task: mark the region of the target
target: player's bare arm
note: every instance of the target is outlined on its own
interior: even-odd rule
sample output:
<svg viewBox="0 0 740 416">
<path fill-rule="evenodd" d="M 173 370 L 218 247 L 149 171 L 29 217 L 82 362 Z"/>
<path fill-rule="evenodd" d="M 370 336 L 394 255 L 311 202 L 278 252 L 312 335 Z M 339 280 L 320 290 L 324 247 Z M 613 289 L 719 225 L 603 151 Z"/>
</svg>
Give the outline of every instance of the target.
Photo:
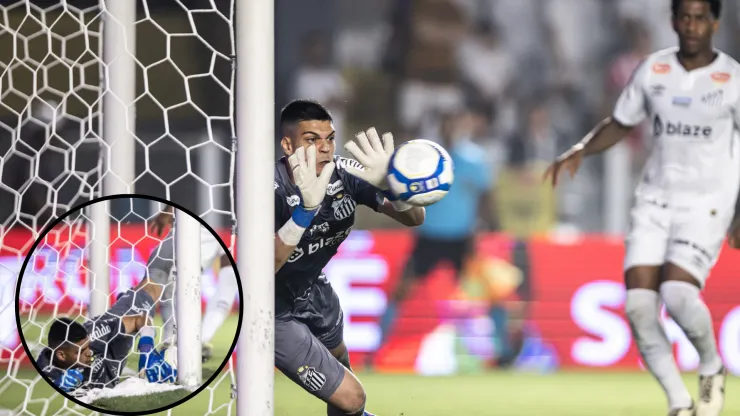
<svg viewBox="0 0 740 416">
<path fill-rule="evenodd" d="M 163 234 L 165 229 L 170 226 L 174 223 L 174 208 L 170 205 L 165 205 L 165 208 L 161 211 L 152 219 L 151 219 L 147 225 L 148 230 L 153 233 L 157 237 L 161 237 Z"/>
<path fill-rule="evenodd" d="M 144 314 L 137 315 L 127 315 L 122 317 L 121 321 L 124 326 L 126 334 L 136 334 L 143 328 L 147 326 L 151 326 L 153 321 Z"/>
<path fill-rule="evenodd" d="M 425 211 L 423 207 L 416 207 L 401 201 L 391 199 L 386 177 L 390 159 L 394 151 L 394 141 L 391 133 L 385 133 L 382 137 L 382 142 L 375 128 L 370 128 L 365 132 L 361 132 L 356 135 L 356 141 L 350 141 L 345 145 L 345 149 L 352 154 L 357 161 L 362 165 L 362 169 L 351 166 L 346 167 L 347 172 L 363 180 L 381 191 L 386 197 L 384 203 L 379 207 L 379 211 L 402 224 L 408 226 L 417 226 L 423 223 L 425 216 Z"/>
<path fill-rule="evenodd" d="M 419 226 L 424 222 L 425 216 L 425 211 L 424 207 L 412 207 L 405 210 L 399 211 L 392 201 L 385 199 L 383 205 L 379 206 L 378 210 L 385 215 L 406 226 L 411 227 Z"/>
<path fill-rule="evenodd" d="M 729 246 L 734 249 L 740 249 L 740 197 L 736 198 L 735 212 L 734 217 L 731 223 L 730 227 L 728 231 L 727 241 Z"/>
<path fill-rule="evenodd" d="M 557 186 L 559 175 L 563 169 L 567 170 L 572 177 L 576 174 L 585 156 L 599 154 L 609 149 L 629 134 L 634 127 L 623 125 L 612 117 L 608 117 L 599 123 L 579 142 L 561 155 L 549 166 L 544 175 L 544 180 L 551 179 L 553 186 Z"/>
<path fill-rule="evenodd" d="M 277 272 L 287 261 L 292 253 L 295 249 L 297 245 L 289 245 L 282 241 L 282 240 L 277 233 L 275 236 L 275 271 Z"/>
</svg>

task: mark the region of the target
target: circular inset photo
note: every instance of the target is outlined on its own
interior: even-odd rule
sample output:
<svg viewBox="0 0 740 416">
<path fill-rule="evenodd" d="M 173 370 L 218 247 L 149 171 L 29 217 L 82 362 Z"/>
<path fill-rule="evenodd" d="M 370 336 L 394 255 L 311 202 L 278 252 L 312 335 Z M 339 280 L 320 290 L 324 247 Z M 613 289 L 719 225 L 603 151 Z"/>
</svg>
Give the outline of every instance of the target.
<svg viewBox="0 0 740 416">
<path fill-rule="evenodd" d="M 64 214 L 43 231 L 28 253 L 21 270 L 15 296 L 16 322 L 24 349 L 36 369 L 53 388 L 77 404 L 104 414 L 148 414 L 169 409 L 193 397 L 219 376 L 230 359 L 237 341 L 242 317 L 242 290 L 235 262 L 223 240 L 229 241 L 229 234 L 219 235 L 201 219 L 180 206 L 162 199 L 136 195 L 118 195 L 93 200 Z M 160 204 L 153 216 L 141 215 L 139 207 Z M 114 202 L 117 207 L 131 207 L 113 215 L 110 206 Z"/>
</svg>

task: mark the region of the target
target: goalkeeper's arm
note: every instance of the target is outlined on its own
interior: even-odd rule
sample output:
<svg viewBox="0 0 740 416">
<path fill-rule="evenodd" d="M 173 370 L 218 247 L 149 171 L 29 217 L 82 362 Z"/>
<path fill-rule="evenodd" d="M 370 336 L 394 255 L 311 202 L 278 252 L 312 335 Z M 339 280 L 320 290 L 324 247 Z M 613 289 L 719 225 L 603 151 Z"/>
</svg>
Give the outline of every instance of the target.
<svg viewBox="0 0 740 416">
<path fill-rule="evenodd" d="M 275 271 L 277 272 L 288 260 L 297 246 L 306 230 L 310 225 L 319 208 L 307 209 L 299 205 L 293 212 L 290 219 L 281 227 L 275 235 Z"/>
<path fill-rule="evenodd" d="M 410 227 L 414 227 L 423 224 L 425 217 L 425 208 L 423 207 L 412 206 L 400 201 L 390 201 L 387 196 L 383 203 L 384 204 L 378 206 L 378 211 L 404 225 Z"/>
<path fill-rule="evenodd" d="M 275 236 L 275 268 L 276 272 L 287 262 L 293 251 L 299 243 L 306 229 L 310 226 L 313 219 L 320 209 L 322 202 L 326 195 L 328 185 L 336 165 L 332 162 L 325 165 L 321 173 L 316 176 L 316 146 L 311 144 L 308 148 L 298 147 L 288 160 L 289 165 L 292 170 L 295 183 L 302 195 L 301 204 L 296 206 L 287 222 L 281 225 Z M 277 207 L 284 207 L 285 199 L 276 193 L 275 208 L 281 211 L 287 211 Z M 280 216 L 276 215 L 276 219 Z"/>
<path fill-rule="evenodd" d="M 141 314 L 139 315 L 129 315 L 121 317 L 121 321 L 124 326 L 126 334 L 134 334 L 139 333 L 140 330 L 151 324 L 151 319 L 146 316 L 146 314 Z"/>
</svg>

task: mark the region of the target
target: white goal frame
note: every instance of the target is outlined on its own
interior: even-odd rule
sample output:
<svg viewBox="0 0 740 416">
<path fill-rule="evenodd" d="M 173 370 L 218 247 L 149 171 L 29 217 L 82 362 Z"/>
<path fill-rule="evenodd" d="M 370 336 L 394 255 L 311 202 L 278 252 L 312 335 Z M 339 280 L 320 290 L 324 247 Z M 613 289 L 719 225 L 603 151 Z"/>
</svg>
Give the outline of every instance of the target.
<svg viewBox="0 0 740 416">
<path fill-rule="evenodd" d="M 270 180 L 273 176 L 274 164 L 275 81 L 274 76 L 274 0 L 231 0 L 236 6 L 230 15 L 236 47 L 236 85 L 231 84 L 232 106 L 232 127 L 235 119 L 239 120 L 233 141 L 238 167 L 235 175 L 236 189 L 232 197 L 232 212 L 237 199 L 243 203 L 237 205 L 237 239 L 242 255 L 236 255 L 244 292 L 243 305 L 244 313 L 238 347 L 238 366 L 232 374 L 232 384 L 236 380 L 232 399 L 236 399 L 236 414 L 261 416 L 274 415 L 274 249 L 271 243 L 273 237 L 274 208 Z M 101 74 L 101 90 L 109 92 L 102 101 L 101 137 L 105 144 L 101 149 L 101 174 L 105 173 L 104 179 L 94 187 L 96 196 L 134 193 L 135 127 L 134 111 L 135 79 L 134 61 L 135 51 L 135 34 L 131 29 L 136 18 L 136 1 L 100 0 L 100 7 L 114 24 L 104 24 L 98 47 L 99 56 L 105 61 Z M 93 295 L 89 309 L 90 317 L 97 316 L 108 308 L 109 278 L 109 257 L 106 245 L 98 244 L 110 238 L 110 202 L 94 205 L 89 214 L 92 245 L 90 283 Z M 184 361 L 178 356 L 181 370 Z M 178 262 L 178 275 L 183 272 Z M 181 380 L 188 379 L 182 371 Z"/>
<path fill-rule="evenodd" d="M 178 370 L 177 383 L 193 390 L 202 384 L 202 351 L 201 336 L 202 312 L 200 307 L 194 307 L 190 305 L 201 305 L 201 226 L 198 221 L 187 213 L 176 208 L 174 233 L 175 241 L 175 254 L 176 278 L 175 295 L 176 299 L 175 306 L 176 322 L 183 323 L 177 326 L 177 366 Z"/>
<path fill-rule="evenodd" d="M 237 263 L 242 279 L 244 295 L 243 310 L 243 324 L 238 345 L 237 378 L 237 414 L 241 416 L 272 416 L 274 411 L 274 277 L 274 189 L 270 179 L 274 177 L 274 120 L 275 87 L 274 72 L 274 0 L 240 0 L 237 4 L 235 18 L 237 54 L 238 58 L 236 99 L 238 148 L 237 155 L 237 218 L 238 224 L 237 245 L 239 252 Z M 254 144 L 249 139 L 262 142 Z"/>
</svg>

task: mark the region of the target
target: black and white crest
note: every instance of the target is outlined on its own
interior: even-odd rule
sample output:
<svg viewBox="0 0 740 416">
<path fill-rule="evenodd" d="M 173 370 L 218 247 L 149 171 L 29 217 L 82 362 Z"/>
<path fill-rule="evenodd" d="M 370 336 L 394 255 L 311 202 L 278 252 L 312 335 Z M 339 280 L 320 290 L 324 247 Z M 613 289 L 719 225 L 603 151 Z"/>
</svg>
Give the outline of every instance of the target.
<svg viewBox="0 0 740 416">
<path fill-rule="evenodd" d="M 356 207 L 356 203 L 351 196 L 345 193 L 340 193 L 336 195 L 336 199 L 332 202 L 331 207 L 333 208 L 334 214 L 335 219 L 340 220 L 344 219 L 348 217 L 353 214 Z"/>
<path fill-rule="evenodd" d="M 326 376 L 318 371 L 313 367 L 302 366 L 298 371 L 298 374 L 301 381 L 306 387 L 310 392 L 315 392 L 320 390 L 324 385 L 326 381 Z"/>
</svg>

